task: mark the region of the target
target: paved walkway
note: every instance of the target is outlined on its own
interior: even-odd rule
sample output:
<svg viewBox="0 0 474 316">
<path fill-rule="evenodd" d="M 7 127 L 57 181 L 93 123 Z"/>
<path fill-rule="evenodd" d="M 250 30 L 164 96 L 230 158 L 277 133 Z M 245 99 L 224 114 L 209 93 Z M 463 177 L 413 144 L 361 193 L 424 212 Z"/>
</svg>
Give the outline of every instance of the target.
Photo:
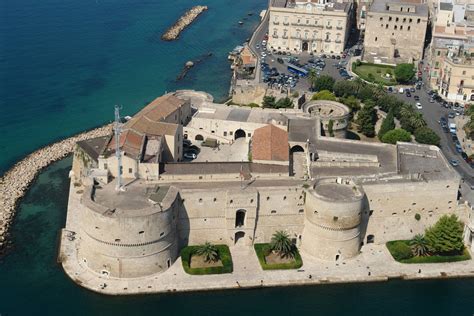
<svg viewBox="0 0 474 316">
<path fill-rule="evenodd" d="M 117 295 L 189 291 L 195 291 L 260 287 L 338 283 L 383 281 L 393 278 L 415 279 L 449 277 L 474 277 L 474 260 L 444 264 L 402 264 L 394 261 L 385 246 L 371 244 L 363 246 L 361 254 L 354 259 L 337 262 L 322 261 L 301 252 L 303 267 L 297 270 L 262 271 L 252 247 L 242 246 L 230 247 L 234 265 L 234 272 L 230 274 L 194 276 L 184 273 L 180 257 L 166 272 L 142 278 L 126 279 L 110 278 L 96 273 L 88 269 L 77 257 L 77 250 L 80 245 L 80 237 L 77 233 L 73 238 L 68 237 L 71 231 L 79 231 L 77 213 L 80 206 L 80 194 L 74 192 L 78 189 L 71 185 L 66 226 L 62 233 L 61 239 L 60 258 L 65 271 L 74 281 L 84 287 L 97 292 L 112 295 Z"/>
</svg>

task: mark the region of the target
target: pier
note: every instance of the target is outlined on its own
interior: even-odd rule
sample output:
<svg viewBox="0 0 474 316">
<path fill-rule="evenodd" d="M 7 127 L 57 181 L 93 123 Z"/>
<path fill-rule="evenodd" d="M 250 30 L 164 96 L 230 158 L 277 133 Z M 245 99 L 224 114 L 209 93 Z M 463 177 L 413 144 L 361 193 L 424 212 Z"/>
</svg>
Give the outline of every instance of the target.
<svg viewBox="0 0 474 316">
<path fill-rule="evenodd" d="M 179 34 L 197 18 L 204 11 L 208 10 L 208 6 L 194 6 L 189 10 L 182 16 L 162 35 L 161 39 L 166 41 L 170 41 L 175 40 L 179 37 Z"/>
<path fill-rule="evenodd" d="M 60 160 L 73 152 L 76 142 L 87 139 L 109 135 L 111 128 L 110 124 L 94 129 L 46 146 L 33 152 L 17 163 L 0 178 L 0 255 L 8 243 L 8 230 L 13 219 L 18 202 L 26 193 L 29 187 L 41 170 L 49 165 L 53 162 Z"/>
</svg>

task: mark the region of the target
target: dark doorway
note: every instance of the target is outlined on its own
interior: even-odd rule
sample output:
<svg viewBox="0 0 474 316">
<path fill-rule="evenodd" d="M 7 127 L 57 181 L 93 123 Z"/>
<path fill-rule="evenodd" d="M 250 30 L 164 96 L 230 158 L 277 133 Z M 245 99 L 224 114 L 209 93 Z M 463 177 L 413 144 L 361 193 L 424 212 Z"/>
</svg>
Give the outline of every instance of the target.
<svg viewBox="0 0 474 316">
<path fill-rule="evenodd" d="M 204 139 L 202 135 L 199 134 L 195 136 L 195 140 L 199 141 L 203 141 Z"/>
<path fill-rule="evenodd" d="M 245 138 L 246 136 L 246 134 L 244 130 L 240 129 L 236 130 L 234 134 L 235 138 L 235 139 L 242 138 L 242 137 Z"/>
<path fill-rule="evenodd" d="M 303 42 L 302 46 L 302 50 L 304 51 L 308 51 L 308 46 L 309 46 L 308 42 Z"/>
<path fill-rule="evenodd" d="M 296 145 L 292 147 L 290 151 L 291 154 L 297 152 L 304 152 L 304 150 L 301 146 L 297 145 Z"/>
<path fill-rule="evenodd" d="M 236 232 L 235 234 L 235 238 L 234 239 L 235 245 L 240 245 L 238 244 L 243 245 L 244 243 L 244 239 L 243 241 L 245 234 L 245 233 L 241 231 L 240 232 Z"/>
<path fill-rule="evenodd" d="M 335 258 L 336 261 L 338 261 L 340 256 L 338 253 Z"/>
<path fill-rule="evenodd" d="M 372 243 L 374 243 L 374 235 L 368 235 L 367 238 L 367 244 Z"/>
<path fill-rule="evenodd" d="M 245 210 L 238 210 L 236 213 L 235 226 L 236 228 L 244 226 L 245 222 L 245 218 L 246 212 Z"/>
</svg>

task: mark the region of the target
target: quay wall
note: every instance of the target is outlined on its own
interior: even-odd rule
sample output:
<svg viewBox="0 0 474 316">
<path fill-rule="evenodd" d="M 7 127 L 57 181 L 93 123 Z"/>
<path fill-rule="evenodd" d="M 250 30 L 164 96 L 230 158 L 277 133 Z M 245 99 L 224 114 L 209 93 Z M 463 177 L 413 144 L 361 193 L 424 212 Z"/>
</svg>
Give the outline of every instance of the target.
<svg viewBox="0 0 474 316">
<path fill-rule="evenodd" d="M 162 40 L 169 41 L 176 40 L 181 32 L 195 20 L 200 14 L 209 8 L 206 6 L 194 6 L 175 22 L 175 24 L 168 29 L 162 36 Z"/>
<path fill-rule="evenodd" d="M 79 134 L 46 146 L 33 152 L 18 162 L 0 178 L 0 255 L 9 242 L 7 239 L 8 231 L 14 215 L 18 201 L 25 195 L 29 187 L 41 170 L 53 162 L 60 160 L 73 152 L 75 147 L 76 142 L 88 139 L 110 135 L 111 129 L 111 125 L 106 125 L 101 127 L 88 131 Z"/>
</svg>

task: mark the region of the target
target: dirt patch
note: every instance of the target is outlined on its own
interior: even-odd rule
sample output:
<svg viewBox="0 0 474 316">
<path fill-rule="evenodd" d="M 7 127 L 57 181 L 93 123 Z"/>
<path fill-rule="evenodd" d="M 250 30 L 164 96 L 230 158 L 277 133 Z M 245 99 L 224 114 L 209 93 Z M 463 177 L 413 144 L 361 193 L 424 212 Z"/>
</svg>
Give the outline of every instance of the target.
<svg viewBox="0 0 474 316">
<path fill-rule="evenodd" d="M 192 255 L 190 261 L 190 267 L 193 268 L 202 268 L 215 267 L 219 267 L 223 266 L 221 260 L 219 260 L 215 262 L 205 262 L 204 257 L 202 256 L 196 255 Z"/>
<path fill-rule="evenodd" d="M 267 264 L 275 264 L 290 263 L 295 262 L 295 259 L 290 257 L 286 257 L 282 258 L 279 254 L 276 254 L 272 252 L 271 251 L 269 255 L 265 256 L 265 260 Z"/>
</svg>

